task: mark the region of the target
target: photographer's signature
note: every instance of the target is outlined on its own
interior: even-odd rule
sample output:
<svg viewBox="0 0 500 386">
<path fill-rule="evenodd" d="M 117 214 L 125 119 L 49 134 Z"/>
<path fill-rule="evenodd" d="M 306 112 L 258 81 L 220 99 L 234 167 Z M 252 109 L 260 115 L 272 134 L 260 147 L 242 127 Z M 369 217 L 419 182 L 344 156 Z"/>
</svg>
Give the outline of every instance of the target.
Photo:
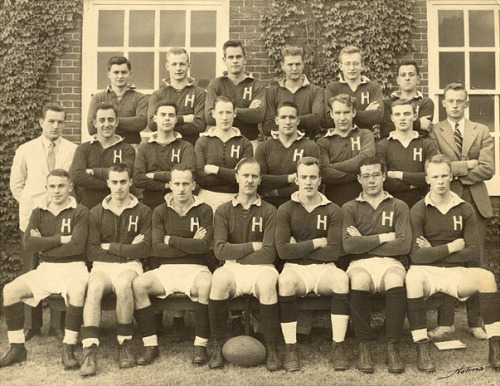
<svg viewBox="0 0 500 386">
<path fill-rule="evenodd" d="M 437 380 L 439 380 L 449 378 L 455 375 L 460 375 L 472 373 L 480 373 L 480 375 L 484 375 L 484 373 L 492 366 L 488 365 L 476 365 L 468 366 L 462 365 L 461 367 L 453 370 L 447 375 L 437 378 Z"/>
</svg>

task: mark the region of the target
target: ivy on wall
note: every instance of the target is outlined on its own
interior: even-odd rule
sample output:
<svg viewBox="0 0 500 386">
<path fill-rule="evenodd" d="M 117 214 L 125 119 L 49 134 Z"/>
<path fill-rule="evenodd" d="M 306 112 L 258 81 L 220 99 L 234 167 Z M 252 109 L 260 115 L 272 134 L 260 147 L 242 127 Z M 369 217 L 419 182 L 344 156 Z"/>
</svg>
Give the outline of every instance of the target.
<svg viewBox="0 0 500 386">
<path fill-rule="evenodd" d="M 20 263 L 17 257 L 19 253 L 18 209 L 17 203 L 10 193 L 9 185 L 10 169 L 15 151 L 20 145 L 40 135 L 40 130 L 37 117 L 44 103 L 50 100 L 50 87 L 47 81 L 47 73 L 55 58 L 61 55 L 68 47 L 64 33 L 73 29 L 76 18 L 81 17 L 83 8 L 81 0 L 40 0 L 36 1 L 22 0 L 5 0 L 0 2 L 0 71 L 0 143 L 0 222 L 1 226 L 0 239 L 1 254 L 0 259 L 1 274 L 0 279 L 2 285 L 9 281 L 19 273 Z"/>
<path fill-rule="evenodd" d="M 273 0 L 271 7 L 264 11 L 261 17 L 262 36 L 269 56 L 277 73 L 281 75 L 281 50 L 287 45 L 296 45 L 304 48 L 305 56 L 306 72 L 310 81 L 323 87 L 338 76 L 338 55 L 341 49 L 348 45 L 355 45 L 364 52 L 366 69 L 365 73 L 370 79 L 375 80 L 384 87 L 392 87 L 388 80 L 392 77 L 391 66 L 395 64 L 397 59 L 414 49 L 410 40 L 410 36 L 415 25 L 415 19 L 412 12 L 413 0 L 402 1 L 384 0 Z"/>
</svg>

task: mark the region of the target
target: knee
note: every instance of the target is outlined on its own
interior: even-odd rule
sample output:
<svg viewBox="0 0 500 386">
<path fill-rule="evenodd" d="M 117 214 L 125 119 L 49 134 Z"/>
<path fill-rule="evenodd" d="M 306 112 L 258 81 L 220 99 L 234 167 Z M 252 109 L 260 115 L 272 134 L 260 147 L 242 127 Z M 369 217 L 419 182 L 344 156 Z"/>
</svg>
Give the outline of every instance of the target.
<svg viewBox="0 0 500 386">
<path fill-rule="evenodd" d="M 407 290 L 410 290 L 416 288 L 421 288 L 423 287 L 424 277 L 422 274 L 414 270 L 410 269 L 406 274 L 405 279 L 405 283 Z"/>
<path fill-rule="evenodd" d="M 7 284 L 6 284 L 3 289 L 3 294 L 4 304 L 6 305 L 10 305 L 15 302 L 16 294 L 15 286 L 15 282 L 11 282 Z"/>
<path fill-rule="evenodd" d="M 390 289 L 396 287 L 400 287 L 404 285 L 404 273 L 400 270 L 389 270 L 384 276 L 384 285 L 385 289 Z"/>
<path fill-rule="evenodd" d="M 358 270 L 354 272 L 352 272 L 349 276 L 351 287 L 352 289 L 357 290 L 361 290 L 366 291 L 370 290 L 371 278 L 367 271 L 362 270 Z"/>
<path fill-rule="evenodd" d="M 144 276 L 145 275 L 138 275 L 132 282 L 132 289 L 134 293 L 135 294 L 140 293 L 147 292 L 148 288 L 147 282 Z"/>
<path fill-rule="evenodd" d="M 478 287 L 484 291 L 482 292 L 495 292 L 497 291 L 497 287 L 495 277 L 493 273 L 492 272 L 485 269 L 478 269 L 479 273 L 475 276 L 477 284 L 478 282 Z"/>
<path fill-rule="evenodd" d="M 196 284 L 197 289 L 199 296 L 199 297 L 207 298 L 210 292 L 212 283 L 211 276 L 210 274 L 205 274 L 207 275 L 203 275 L 197 279 Z"/>
<path fill-rule="evenodd" d="M 132 282 L 134 281 L 127 277 L 118 277 L 113 284 L 114 286 L 117 297 L 123 294 L 124 294 L 128 293 L 132 291 Z"/>
<path fill-rule="evenodd" d="M 79 306 L 83 305 L 85 298 L 87 286 L 87 281 L 83 279 L 75 279 L 77 280 L 73 280 L 71 285 L 68 289 L 68 294 L 71 304 L 76 305 L 74 306 Z"/>
<path fill-rule="evenodd" d="M 271 297 L 276 296 L 277 290 L 278 275 L 261 275 L 256 283 L 256 288 L 259 294 L 259 297 L 263 297 L 267 298 Z"/>
<path fill-rule="evenodd" d="M 349 278 L 346 273 L 340 270 L 336 270 L 333 275 L 334 279 L 334 286 L 335 292 L 346 293 L 349 291 Z"/>
<path fill-rule="evenodd" d="M 296 281 L 294 276 L 286 274 L 281 274 L 278 280 L 279 294 L 283 296 L 287 296 L 294 295 L 296 291 L 295 292 L 296 286 Z"/>
<path fill-rule="evenodd" d="M 227 293 L 230 282 L 230 275 L 222 269 L 217 269 L 214 273 L 212 277 L 211 284 L 211 293 L 216 296 L 220 297 Z"/>
</svg>

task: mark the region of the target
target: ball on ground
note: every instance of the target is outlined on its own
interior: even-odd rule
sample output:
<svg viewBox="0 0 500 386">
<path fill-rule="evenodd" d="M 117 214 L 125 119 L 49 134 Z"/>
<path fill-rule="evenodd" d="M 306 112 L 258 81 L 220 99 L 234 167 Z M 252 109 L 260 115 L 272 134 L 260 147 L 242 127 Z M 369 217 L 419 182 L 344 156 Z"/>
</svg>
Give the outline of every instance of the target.
<svg viewBox="0 0 500 386">
<path fill-rule="evenodd" d="M 241 335 L 230 339 L 224 344 L 222 352 L 226 361 L 232 364 L 243 367 L 252 367 L 260 365 L 265 361 L 266 355 L 266 351 L 264 346 L 261 342 L 254 338 L 249 336 Z"/>
</svg>

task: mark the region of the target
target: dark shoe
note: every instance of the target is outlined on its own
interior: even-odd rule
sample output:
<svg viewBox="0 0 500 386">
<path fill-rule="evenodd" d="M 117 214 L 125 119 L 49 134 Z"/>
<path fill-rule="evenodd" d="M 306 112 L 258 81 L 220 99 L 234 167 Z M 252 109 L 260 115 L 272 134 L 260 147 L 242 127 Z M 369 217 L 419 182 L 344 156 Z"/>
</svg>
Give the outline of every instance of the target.
<svg viewBox="0 0 500 386">
<path fill-rule="evenodd" d="M 119 368 L 124 369 L 122 368 L 127 368 L 134 367 L 136 364 L 135 358 L 130 347 L 130 340 L 125 340 L 119 347 L 118 358 Z"/>
<path fill-rule="evenodd" d="M 335 371 L 344 371 L 349 369 L 349 364 L 346 353 L 345 348 L 345 342 L 332 342 L 331 349 L 331 360 Z"/>
<path fill-rule="evenodd" d="M 218 337 L 220 338 L 215 338 L 213 345 L 212 353 L 210 359 L 208 363 L 208 367 L 211 369 L 220 369 L 224 367 L 224 359 L 222 353 L 222 349 L 223 347 L 226 339 Z"/>
<path fill-rule="evenodd" d="M 393 341 L 388 341 L 386 349 L 386 362 L 388 366 L 388 373 L 403 373 L 405 369 L 405 365 L 400 355 L 398 342 Z"/>
<path fill-rule="evenodd" d="M 234 317 L 231 319 L 231 323 L 232 335 L 234 337 L 246 334 L 245 333 L 243 322 L 243 318 L 241 317 Z"/>
<path fill-rule="evenodd" d="M 207 348 L 203 346 L 194 346 L 194 350 L 193 355 L 192 364 L 197 365 L 201 365 L 205 364 L 208 360 L 208 357 Z"/>
<path fill-rule="evenodd" d="M 185 340 L 186 340 L 185 326 L 184 319 L 183 317 L 174 317 L 173 320 L 173 328 L 170 337 L 173 343 L 179 343 Z"/>
<path fill-rule="evenodd" d="M 500 337 L 496 336 L 489 339 L 489 361 L 492 368 L 496 370 L 500 370 Z"/>
<path fill-rule="evenodd" d="M 266 366 L 268 371 L 275 371 L 280 370 L 283 366 L 283 365 L 279 356 L 277 348 L 276 343 L 275 341 L 267 341 L 266 343 L 265 341 L 266 355 Z"/>
<path fill-rule="evenodd" d="M 62 355 L 62 363 L 64 366 L 64 370 L 74 370 L 80 368 L 80 365 L 76 358 L 74 354 L 74 351 L 75 345 L 65 344 L 63 344 Z"/>
<path fill-rule="evenodd" d="M 158 346 L 147 346 L 143 348 L 143 353 L 138 357 L 136 361 L 137 365 L 141 365 L 142 366 L 151 364 L 155 359 L 159 357 L 159 350 Z"/>
<path fill-rule="evenodd" d="M 25 342 L 26 340 L 26 342 L 30 340 L 34 337 L 37 336 L 41 336 L 41 329 L 39 328 L 35 328 L 37 329 L 28 329 L 24 330 Z"/>
<path fill-rule="evenodd" d="M 97 369 L 97 345 L 94 344 L 89 347 L 83 349 L 83 358 L 82 363 L 80 367 L 79 375 L 83 377 L 92 376 L 96 375 Z"/>
<path fill-rule="evenodd" d="M 435 368 L 432 362 L 430 355 L 430 347 L 431 341 L 427 339 L 416 342 L 417 356 L 417 367 L 419 371 L 430 373 L 435 372 Z"/>
<path fill-rule="evenodd" d="M 64 329 L 60 328 L 49 327 L 49 336 L 53 337 L 57 337 L 59 339 L 64 339 L 65 333 Z"/>
<path fill-rule="evenodd" d="M 298 345 L 296 344 L 286 344 L 285 351 L 285 356 L 283 364 L 284 369 L 288 372 L 291 372 L 300 371 L 301 369 L 300 361 L 299 356 Z"/>
<path fill-rule="evenodd" d="M 365 373 L 373 373 L 374 369 L 370 342 L 360 342 L 359 345 L 358 361 L 357 365 L 357 369 Z"/>
<path fill-rule="evenodd" d="M 23 343 L 17 344 L 15 343 L 10 345 L 10 349 L 0 361 L 0 367 L 5 367 L 10 366 L 16 363 L 20 363 L 27 360 L 27 352 L 25 347 Z"/>
</svg>

